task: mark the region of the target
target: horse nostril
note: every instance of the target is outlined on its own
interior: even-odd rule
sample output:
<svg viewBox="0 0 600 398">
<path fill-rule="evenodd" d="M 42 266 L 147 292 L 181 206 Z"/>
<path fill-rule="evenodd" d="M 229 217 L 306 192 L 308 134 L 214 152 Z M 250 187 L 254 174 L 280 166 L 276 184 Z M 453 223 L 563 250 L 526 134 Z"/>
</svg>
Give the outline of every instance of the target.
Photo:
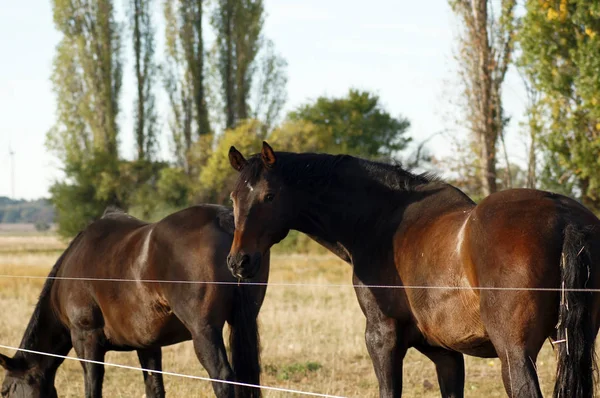
<svg viewBox="0 0 600 398">
<path fill-rule="evenodd" d="M 242 256 L 241 261 L 239 265 L 241 266 L 239 267 L 245 267 L 249 265 L 250 261 L 250 256 L 246 254 Z"/>
</svg>

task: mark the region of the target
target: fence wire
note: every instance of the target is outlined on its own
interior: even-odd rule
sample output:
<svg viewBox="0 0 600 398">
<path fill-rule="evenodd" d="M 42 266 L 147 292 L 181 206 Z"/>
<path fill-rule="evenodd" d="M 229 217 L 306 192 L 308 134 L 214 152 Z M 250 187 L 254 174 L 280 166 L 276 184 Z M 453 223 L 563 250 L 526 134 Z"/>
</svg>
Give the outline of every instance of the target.
<svg viewBox="0 0 600 398">
<path fill-rule="evenodd" d="M 260 388 L 260 389 L 307 396 L 331 398 L 346 398 L 346 397 L 321 393 L 317 393 L 271 386 L 257 385 L 232 381 L 223 380 L 206 377 L 183 374 L 165 371 L 161 371 L 126 365 L 99 361 L 90 360 L 67 356 L 44 352 L 14 347 L 0 344 L 0 348 L 40 355 L 41 355 L 95 364 L 137 371 L 143 371 L 151 373 L 156 373 L 169 376 L 173 376 L 197 380 L 222 383 L 226 384 L 250 387 Z"/>
</svg>

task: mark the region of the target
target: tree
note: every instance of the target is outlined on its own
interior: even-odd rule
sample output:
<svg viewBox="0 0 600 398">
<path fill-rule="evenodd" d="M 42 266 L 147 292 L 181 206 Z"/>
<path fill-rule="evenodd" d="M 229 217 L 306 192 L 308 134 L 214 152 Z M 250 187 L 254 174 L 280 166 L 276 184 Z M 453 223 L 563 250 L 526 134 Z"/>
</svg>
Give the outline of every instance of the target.
<svg viewBox="0 0 600 398">
<path fill-rule="evenodd" d="M 200 196 L 203 201 L 219 203 L 223 203 L 227 202 L 230 192 L 230 188 L 234 181 L 237 174 L 231 167 L 229 163 L 228 154 L 229 149 L 232 145 L 244 153 L 257 153 L 260 149 L 262 140 L 265 138 L 263 134 L 263 127 L 259 121 L 249 119 L 239 124 L 236 128 L 224 131 L 221 135 L 214 151 L 208 159 L 205 167 L 202 168 L 199 179 L 201 189 Z"/>
<path fill-rule="evenodd" d="M 137 90 L 135 102 L 135 122 L 134 129 L 136 141 L 137 156 L 138 160 L 153 159 L 157 149 L 155 98 L 153 90 L 156 76 L 156 66 L 154 62 L 154 29 L 151 16 L 153 0 L 131 0 L 130 7 L 130 24 L 133 40 L 134 60 L 135 78 L 137 85 Z"/>
<path fill-rule="evenodd" d="M 301 120 L 288 120 L 281 125 L 275 128 L 269 135 L 268 140 L 271 145 L 279 150 L 283 150 L 295 152 L 323 152 L 336 153 L 331 129 L 325 129 L 318 126 L 309 121 Z"/>
<path fill-rule="evenodd" d="M 276 53 L 273 42 L 267 39 L 262 49 L 262 53 L 258 60 L 256 87 L 254 91 L 254 105 L 251 109 L 252 118 L 261 121 L 266 131 L 270 131 L 277 121 L 285 103 L 287 98 L 287 90 L 286 92 L 287 78 L 286 71 L 287 63 L 283 57 Z"/>
<path fill-rule="evenodd" d="M 516 0 L 500 0 L 501 11 L 495 18 L 492 0 L 449 0 L 450 5 L 461 21 L 462 32 L 459 38 L 459 53 L 457 58 L 463 91 L 465 112 L 467 124 L 475 139 L 483 172 L 481 175 L 483 194 L 488 195 L 497 190 L 496 153 L 496 143 L 503 135 L 504 126 L 507 121 L 503 112 L 501 90 L 506 73 L 511 60 L 514 44 L 515 21 L 514 12 Z"/>
<path fill-rule="evenodd" d="M 381 105 L 378 96 L 368 92 L 351 89 L 347 96 L 337 98 L 319 97 L 314 103 L 302 105 L 288 115 L 288 120 L 297 122 L 302 121 L 310 123 L 322 131 L 320 133 L 327 142 L 325 152 L 336 153 L 346 153 L 363 157 L 394 157 L 397 151 L 402 150 L 410 140 L 405 134 L 410 125 L 409 120 L 400 116 L 394 119 Z"/>
<path fill-rule="evenodd" d="M 211 22 L 217 33 L 218 63 L 222 84 L 222 91 L 225 105 L 226 123 L 226 128 L 233 128 L 238 121 L 248 118 L 249 114 L 248 104 L 255 70 L 254 61 L 262 44 L 261 32 L 264 20 L 263 0 L 218 0 Z"/>
<path fill-rule="evenodd" d="M 117 120 L 122 68 L 120 54 L 121 43 L 120 28 L 114 18 L 113 5 L 110 0 L 53 0 L 53 11 L 55 26 L 63 34 L 54 60 L 52 82 L 57 101 L 57 121 L 47 135 L 47 145 L 61 160 L 66 177 L 64 182 L 54 184 L 51 189 L 53 203 L 57 210 L 60 233 L 67 236 L 75 234 L 91 220 L 99 216 L 108 204 L 121 204 L 112 182 L 118 178 L 118 129 Z"/>
<path fill-rule="evenodd" d="M 557 188 L 562 191 L 566 189 L 568 194 L 581 196 L 583 203 L 596 211 L 600 210 L 600 159 L 598 155 L 600 146 L 600 80 L 598 76 L 600 68 L 600 3 L 592 0 L 566 1 L 531 0 L 526 3 L 526 14 L 523 18 L 519 38 L 522 54 L 519 62 L 532 86 L 539 92 L 540 140 L 547 158 L 542 178 L 545 187 Z"/>
<path fill-rule="evenodd" d="M 54 17 L 55 27 L 64 35 L 58 47 L 55 59 L 52 80 L 57 97 L 58 106 L 58 120 L 51 134 L 53 140 L 57 140 L 55 149 L 62 150 L 62 144 L 72 144 L 71 140 L 78 141 L 77 146 L 85 145 L 90 149 L 106 152 L 117 157 L 117 115 L 119 110 L 118 101 L 121 87 L 122 71 L 120 56 L 121 40 L 119 27 L 113 17 L 113 3 L 109 0 L 54 0 Z"/>
<path fill-rule="evenodd" d="M 539 92 L 536 88 L 527 78 L 524 73 L 521 73 L 522 80 L 526 91 L 527 99 L 527 105 L 526 112 L 527 120 L 523 124 L 528 138 L 527 173 L 525 188 L 537 188 L 538 174 L 538 164 L 539 140 L 542 130 L 542 118 L 543 110 L 541 106 Z M 520 65 L 520 73 L 525 69 Z"/>
<path fill-rule="evenodd" d="M 205 58 L 202 21 L 204 0 L 166 0 L 164 6 L 166 46 L 166 60 L 163 70 L 164 83 L 168 96 L 171 109 L 171 117 L 170 126 L 173 136 L 176 157 L 179 163 L 189 172 L 187 157 L 194 141 L 200 136 L 210 134 L 211 130 L 208 115 L 204 84 L 205 66 L 204 62 Z"/>
</svg>

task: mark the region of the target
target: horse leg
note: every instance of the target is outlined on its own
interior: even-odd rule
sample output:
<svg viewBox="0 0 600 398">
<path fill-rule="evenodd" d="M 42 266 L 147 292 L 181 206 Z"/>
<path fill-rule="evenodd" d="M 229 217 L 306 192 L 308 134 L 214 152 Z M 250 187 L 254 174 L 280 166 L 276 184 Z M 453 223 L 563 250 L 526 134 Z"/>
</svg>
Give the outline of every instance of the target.
<svg viewBox="0 0 600 398">
<path fill-rule="evenodd" d="M 465 373 L 464 358 L 463 354 L 438 347 L 426 346 L 415 346 L 418 350 L 434 362 L 436 369 L 437 375 L 442 397 L 447 398 L 462 398 L 464 394 Z"/>
<path fill-rule="evenodd" d="M 222 326 L 221 328 L 206 324 L 198 326 L 193 332 L 192 335 L 195 352 L 201 364 L 207 371 L 211 379 L 234 381 L 234 374 L 229 364 L 222 334 Z M 217 398 L 233 398 L 235 395 L 234 385 L 215 381 L 212 383 L 213 389 Z"/>
<path fill-rule="evenodd" d="M 146 398 L 161 398 L 165 397 L 165 391 L 162 373 L 151 372 L 154 371 L 162 371 L 162 356 L 161 347 L 156 348 L 142 349 L 136 351 L 142 368 L 149 370 L 149 371 L 144 370 L 143 374 L 145 385 Z"/>
<path fill-rule="evenodd" d="M 398 344 L 396 320 L 390 319 L 385 319 L 375 316 L 367 316 L 366 330 L 365 337 L 367 348 L 372 361 L 379 384 L 380 397 L 400 397 L 402 394 L 402 381 L 403 361 L 407 348 Z"/>
<path fill-rule="evenodd" d="M 366 288 L 356 287 L 356 293 L 361 308 L 366 317 L 366 324 L 365 339 L 367 348 L 373 364 L 374 370 L 378 380 L 380 396 L 382 398 L 400 397 L 402 393 L 402 380 L 403 360 L 408 347 L 396 320 L 388 317 L 382 313 L 371 291 Z M 361 282 L 355 277 L 353 282 L 357 285 Z"/>
<path fill-rule="evenodd" d="M 483 321 L 491 341 L 502 363 L 502 376 L 505 389 L 509 397 L 542 397 L 535 364 L 540 349 L 553 328 L 552 321 L 556 319 L 556 310 L 550 307 L 556 302 L 553 297 L 542 297 L 544 293 L 523 291 L 519 292 L 511 292 L 486 291 L 481 293 L 481 312 Z"/>
<path fill-rule="evenodd" d="M 71 329 L 71 337 L 73 346 L 79 358 L 90 361 L 104 362 L 106 349 L 101 345 L 104 340 L 104 336 L 101 329 L 87 330 L 81 330 Z M 104 374 L 104 364 L 81 361 L 84 372 L 85 382 L 85 394 L 86 398 L 98 398 L 102 397 L 102 386 Z"/>
</svg>

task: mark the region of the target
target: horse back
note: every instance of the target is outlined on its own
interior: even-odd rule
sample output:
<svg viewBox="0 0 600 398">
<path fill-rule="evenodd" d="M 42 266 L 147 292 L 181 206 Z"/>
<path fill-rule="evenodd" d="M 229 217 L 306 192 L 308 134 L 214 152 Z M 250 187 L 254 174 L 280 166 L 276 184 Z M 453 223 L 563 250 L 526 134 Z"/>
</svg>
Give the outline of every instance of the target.
<svg viewBox="0 0 600 398">
<path fill-rule="evenodd" d="M 513 189 L 492 194 L 482 201 L 474 210 L 469 222 L 469 238 L 464 250 L 470 254 L 476 285 L 484 285 L 488 284 L 536 287 L 557 287 L 560 275 L 559 263 L 563 245 L 565 228 L 569 225 L 579 228 L 591 228 L 600 231 L 600 222 L 594 214 L 578 202 L 565 196 L 544 191 L 528 189 Z M 600 237 L 597 232 L 592 232 L 591 238 L 596 240 Z"/>
</svg>

